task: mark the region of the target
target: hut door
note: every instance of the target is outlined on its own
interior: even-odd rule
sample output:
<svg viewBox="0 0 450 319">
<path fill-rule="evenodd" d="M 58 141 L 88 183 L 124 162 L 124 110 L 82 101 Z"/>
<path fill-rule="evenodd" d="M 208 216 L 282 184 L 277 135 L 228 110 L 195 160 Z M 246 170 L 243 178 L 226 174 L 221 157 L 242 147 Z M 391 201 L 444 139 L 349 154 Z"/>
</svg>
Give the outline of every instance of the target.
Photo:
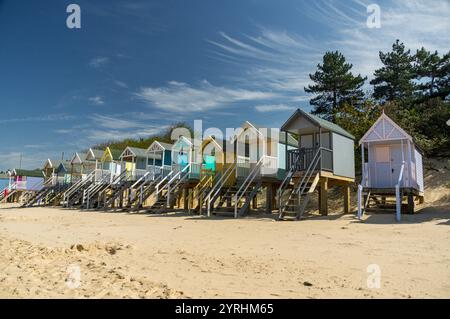
<svg viewBox="0 0 450 319">
<path fill-rule="evenodd" d="M 374 147 L 374 156 L 375 160 L 374 167 L 375 178 L 373 181 L 374 187 L 383 188 L 387 188 L 391 187 L 391 171 L 390 154 L 390 150 L 389 146 L 380 145 Z"/>
<path fill-rule="evenodd" d="M 399 176 L 402 163 L 402 153 L 401 146 L 399 145 L 391 145 L 390 148 L 391 173 L 391 187 L 395 187 L 397 183 Z M 406 172 L 406 166 L 404 169 L 404 177 Z"/>
</svg>

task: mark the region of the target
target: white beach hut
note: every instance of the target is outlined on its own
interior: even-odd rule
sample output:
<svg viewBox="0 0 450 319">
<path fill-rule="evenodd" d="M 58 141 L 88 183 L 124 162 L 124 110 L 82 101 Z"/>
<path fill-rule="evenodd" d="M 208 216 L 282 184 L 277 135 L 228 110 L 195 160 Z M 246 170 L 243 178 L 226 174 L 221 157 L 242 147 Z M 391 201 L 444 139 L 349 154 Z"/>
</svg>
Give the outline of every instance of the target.
<svg viewBox="0 0 450 319">
<path fill-rule="evenodd" d="M 403 198 L 407 196 L 407 203 L 406 207 L 408 213 L 414 213 L 414 196 L 423 203 L 424 188 L 422 158 L 422 152 L 414 142 L 412 137 L 383 112 L 379 118 L 360 140 L 362 159 L 362 179 L 358 191 L 358 217 L 361 217 L 369 201 L 373 199 L 375 203 L 385 206 L 385 198 L 395 196 L 396 219 L 400 222 Z"/>
</svg>

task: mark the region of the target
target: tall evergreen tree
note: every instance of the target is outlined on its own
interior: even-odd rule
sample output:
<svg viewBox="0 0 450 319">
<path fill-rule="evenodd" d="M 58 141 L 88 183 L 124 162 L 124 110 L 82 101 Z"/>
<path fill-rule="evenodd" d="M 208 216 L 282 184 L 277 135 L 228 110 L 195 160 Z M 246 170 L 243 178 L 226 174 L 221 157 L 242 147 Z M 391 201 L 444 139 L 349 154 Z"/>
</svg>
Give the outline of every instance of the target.
<svg viewBox="0 0 450 319">
<path fill-rule="evenodd" d="M 323 58 L 323 64 L 318 64 L 318 70 L 313 74 L 309 74 L 310 79 L 315 83 L 305 88 L 305 92 L 318 95 L 310 100 L 310 104 L 315 107 L 311 113 L 319 115 L 328 120 L 335 121 L 337 113 L 339 113 L 344 103 L 356 106 L 359 105 L 364 97 L 364 93 L 361 88 L 367 78 L 360 75 L 354 76 L 350 71 L 352 68 L 352 64 L 346 62 L 345 58 L 339 51 L 333 52 L 326 52 Z"/>
<path fill-rule="evenodd" d="M 405 50 L 405 45 L 398 40 L 392 45 L 392 51 L 387 53 L 379 52 L 379 57 L 384 66 L 374 72 L 374 80 L 371 80 L 370 84 L 374 85 L 374 90 L 373 97 L 383 103 L 389 101 L 403 101 L 406 99 L 411 98 L 414 90 L 414 85 L 412 80 L 415 76 L 413 65 L 414 57 L 410 55 L 410 50 Z"/>
<path fill-rule="evenodd" d="M 435 80 L 438 72 L 439 64 L 441 60 L 436 50 L 433 54 L 429 51 L 428 51 L 423 47 L 416 52 L 415 59 L 416 64 L 415 67 L 416 79 L 419 80 L 419 84 L 417 85 L 417 89 L 424 95 L 432 96 L 434 92 L 435 86 Z M 427 78 L 430 81 L 426 81 Z"/>
<path fill-rule="evenodd" d="M 433 94 L 433 97 L 438 97 L 444 100 L 450 99 L 450 50 L 448 53 L 444 54 L 439 63 L 435 80 L 436 90 Z"/>
</svg>

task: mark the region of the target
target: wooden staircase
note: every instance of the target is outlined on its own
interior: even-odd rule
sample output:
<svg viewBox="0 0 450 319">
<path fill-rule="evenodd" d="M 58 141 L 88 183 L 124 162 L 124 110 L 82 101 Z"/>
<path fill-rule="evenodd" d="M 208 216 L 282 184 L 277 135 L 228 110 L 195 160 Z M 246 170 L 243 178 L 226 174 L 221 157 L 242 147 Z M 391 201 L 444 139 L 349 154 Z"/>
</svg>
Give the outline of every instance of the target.
<svg viewBox="0 0 450 319">
<path fill-rule="evenodd" d="M 321 154 L 320 147 L 314 155 L 307 169 L 303 171 L 298 170 L 301 165 L 293 164 L 287 173 L 286 176 L 278 190 L 279 208 L 279 213 L 278 220 L 282 220 L 295 218 L 297 220 L 301 219 L 305 211 L 310 198 L 315 190 L 320 179 L 320 169 L 319 171 Z M 297 161 L 301 161 L 300 156 Z"/>
<path fill-rule="evenodd" d="M 71 207 L 77 205 L 81 205 L 84 190 L 90 187 L 94 183 L 95 177 L 95 171 L 90 172 L 84 179 L 80 180 L 75 183 L 64 192 L 63 197 L 62 203 L 63 207 Z"/>
<path fill-rule="evenodd" d="M 124 210 L 131 211 L 138 211 L 143 208 L 143 205 L 146 200 L 155 193 L 157 189 L 157 185 L 161 182 L 163 178 L 162 174 L 155 178 L 146 180 L 133 187 L 131 187 L 127 204 Z"/>
<path fill-rule="evenodd" d="M 204 171 L 200 180 L 197 184 L 192 190 L 193 194 L 192 201 L 189 205 L 189 213 L 195 213 L 202 214 L 205 207 L 206 200 L 205 202 L 206 197 L 212 189 L 216 183 L 219 175 L 215 173 L 217 172 Z"/>
<path fill-rule="evenodd" d="M 173 208 L 178 198 L 186 184 L 190 175 L 191 163 L 181 170 L 177 172 L 172 171 L 163 179 L 156 185 L 156 190 L 157 200 L 145 211 L 152 213 L 162 213 L 169 209 Z"/>
</svg>

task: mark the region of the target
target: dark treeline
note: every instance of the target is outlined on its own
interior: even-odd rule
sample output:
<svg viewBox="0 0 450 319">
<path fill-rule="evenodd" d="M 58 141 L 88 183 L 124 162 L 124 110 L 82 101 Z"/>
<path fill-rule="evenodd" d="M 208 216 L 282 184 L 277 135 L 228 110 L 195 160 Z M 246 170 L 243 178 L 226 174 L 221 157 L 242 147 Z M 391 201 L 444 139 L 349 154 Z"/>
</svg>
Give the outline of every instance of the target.
<svg viewBox="0 0 450 319">
<path fill-rule="evenodd" d="M 450 118 L 450 51 L 442 55 L 437 52 L 431 52 L 423 48 L 412 53 L 398 40 L 393 44 L 391 52 L 380 52 L 379 57 L 382 63 L 382 67 L 376 70 L 370 84 L 374 86 L 372 92 L 364 92 L 363 87 L 368 78 L 351 73 L 353 65 L 348 63 L 343 55 L 338 51 L 325 53 L 322 63 L 317 66 L 317 71 L 309 76 L 313 83 L 304 90 L 316 96 L 309 101 L 313 108 L 313 113 L 332 121 L 338 124 L 353 134 L 358 141 L 370 127 L 380 114 L 382 110 L 408 132 L 427 156 L 450 156 L 450 128 L 445 124 Z"/>
</svg>

